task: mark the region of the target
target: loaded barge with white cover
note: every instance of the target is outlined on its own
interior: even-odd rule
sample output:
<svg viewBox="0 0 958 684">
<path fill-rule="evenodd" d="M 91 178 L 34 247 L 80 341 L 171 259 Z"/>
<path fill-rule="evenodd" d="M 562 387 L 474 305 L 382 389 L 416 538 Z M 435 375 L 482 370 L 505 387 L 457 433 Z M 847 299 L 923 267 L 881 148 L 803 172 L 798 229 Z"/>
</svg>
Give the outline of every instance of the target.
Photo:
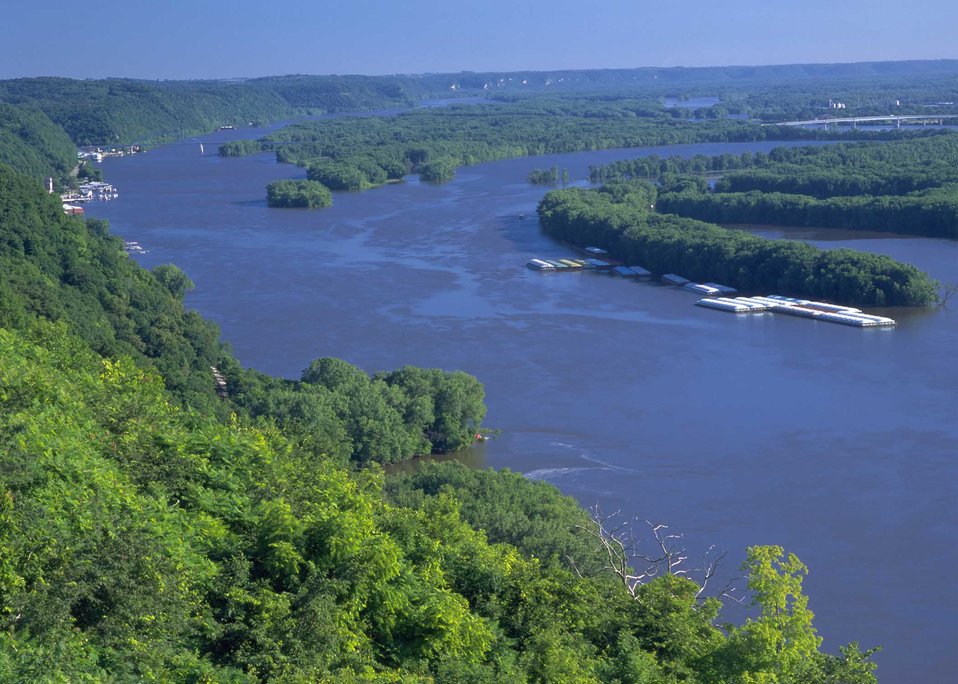
<svg viewBox="0 0 958 684">
<path fill-rule="evenodd" d="M 735 313 L 754 313 L 766 311 L 858 327 L 890 327 L 896 325 L 896 320 L 886 317 L 867 314 L 856 308 L 810 300 L 804 300 L 775 295 L 750 297 L 709 297 L 698 300 L 695 305 Z"/>
</svg>

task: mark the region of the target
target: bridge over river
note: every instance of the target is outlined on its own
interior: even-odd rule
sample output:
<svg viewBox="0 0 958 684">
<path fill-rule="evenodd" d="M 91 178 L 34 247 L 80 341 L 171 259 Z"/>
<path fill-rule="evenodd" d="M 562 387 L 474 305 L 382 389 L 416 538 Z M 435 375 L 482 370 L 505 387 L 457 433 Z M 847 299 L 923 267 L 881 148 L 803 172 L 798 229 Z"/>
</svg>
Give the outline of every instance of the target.
<svg viewBox="0 0 958 684">
<path fill-rule="evenodd" d="M 958 118 L 958 115 L 879 115 L 877 116 L 869 116 L 834 118 L 822 118 L 809 120 L 780 122 L 761 124 L 765 126 L 795 126 L 839 124 L 852 124 L 876 122 L 894 122 L 899 128 L 903 121 L 908 122 L 932 124 L 940 124 L 945 119 Z"/>
</svg>

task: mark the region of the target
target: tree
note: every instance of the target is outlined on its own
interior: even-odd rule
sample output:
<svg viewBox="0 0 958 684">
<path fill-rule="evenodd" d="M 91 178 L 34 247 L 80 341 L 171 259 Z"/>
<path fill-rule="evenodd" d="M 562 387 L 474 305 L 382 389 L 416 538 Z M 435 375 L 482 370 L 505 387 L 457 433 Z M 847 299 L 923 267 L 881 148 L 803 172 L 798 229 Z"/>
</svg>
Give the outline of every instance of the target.
<svg viewBox="0 0 958 684">
<path fill-rule="evenodd" d="M 780 546 L 754 546 L 748 548 L 746 561 L 741 566 L 748 579 L 748 587 L 752 593 L 752 604 L 762 611 L 758 618 L 748 620 L 743 626 L 731 629 L 727 647 L 737 670 L 751 672 L 753 682 L 802 681 L 795 678 L 818 659 L 821 640 L 812 624 L 813 614 L 808 607 L 808 599 L 802 592 L 802 583 L 808 568 L 793 554 L 786 555 Z"/>
<path fill-rule="evenodd" d="M 177 299 L 182 300 L 188 292 L 194 288 L 194 284 L 184 272 L 173 264 L 164 264 L 155 267 L 152 272 L 157 281 L 161 284 Z"/>
<path fill-rule="evenodd" d="M 267 187 L 267 202 L 270 207 L 297 208 L 323 208 L 331 206 L 333 201 L 331 192 L 326 186 L 316 180 L 290 180 L 286 179 L 270 183 Z"/>
</svg>

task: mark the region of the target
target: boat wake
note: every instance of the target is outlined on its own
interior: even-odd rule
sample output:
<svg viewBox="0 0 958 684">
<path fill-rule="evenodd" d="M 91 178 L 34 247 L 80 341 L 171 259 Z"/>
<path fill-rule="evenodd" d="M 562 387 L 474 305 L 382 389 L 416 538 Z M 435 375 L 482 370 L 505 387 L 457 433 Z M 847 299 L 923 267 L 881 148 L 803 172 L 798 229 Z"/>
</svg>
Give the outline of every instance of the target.
<svg viewBox="0 0 958 684">
<path fill-rule="evenodd" d="M 527 479 L 549 481 L 574 474 L 593 471 L 600 472 L 621 472 L 636 473 L 635 469 L 614 465 L 596 457 L 585 451 L 580 451 L 578 458 L 595 465 L 540 468 L 532 470 L 524 474 Z M 572 444 L 555 441 L 550 443 L 551 446 L 572 449 L 579 448 Z"/>
<path fill-rule="evenodd" d="M 594 470 L 601 470 L 600 468 L 586 467 L 560 467 L 556 468 L 544 468 L 531 471 L 524 474 L 527 479 L 534 480 L 551 481 L 570 474 Z"/>
</svg>

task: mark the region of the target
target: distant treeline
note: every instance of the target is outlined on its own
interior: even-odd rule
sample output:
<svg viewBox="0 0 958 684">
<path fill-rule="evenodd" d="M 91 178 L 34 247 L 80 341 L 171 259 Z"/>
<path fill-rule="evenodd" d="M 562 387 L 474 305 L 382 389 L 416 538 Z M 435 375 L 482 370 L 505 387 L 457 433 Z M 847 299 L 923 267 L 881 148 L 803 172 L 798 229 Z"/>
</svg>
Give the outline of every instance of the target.
<svg viewBox="0 0 958 684">
<path fill-rule="evenodd" d="M 548 193 L 539 204 L 539 214 L 542 226 L 553 238 L 579 245 L 593 244 L 606 248 L 618 259 L 643 266 L 658 274 L 673 272 L 694 280 L 720 282 L 747 292 L 774 292 L 859 305 L 924 305 L 936 300 L 936 284 L 916 268 L 886 257 L 845 250 L 822 250 L 801 242 L 767 239 L 670 214 L 653 213 L 649 205 L 656 204 L 655 187 L 647 182 L 614 183 L 600 190 L 565 189 Z"/>
<path fill-rule="evenodd" d="M 127 79 L 79 80 L 60 78 L 34 78 L 0 81 L 0 102 L 29 105 L 44 111 L 49 118 L 63 127 L 76 145 L 118 145 L 179 138 L 208 131 L 225 124 L 238 125 L 329 112 L 366 110 L 387 107 L 406 107 L 431 94 L 430 88 L 414 77 L 319 76 L 285 76 L 232 81 L 147 81 Z"/>
<path fill-rule="evenodd" d="M 823 200 L 803 195 L 754 191 L 738 193 L 704 193 L 696 192 L 664 193 L 658 199 L 657 210 L 717 223 L 820 227 L 891 232 L 931 237 L 958 239 L 958 184 L 946 187 L 902 196 L 867 196 L 835 197 Z"/>
<path fill-rule="evenodd" d="M 0 103 L 41 111 L 56 125 L 63 129 L 75 145 L 112 145 L 148 144 L 195 135 L 226 125 L 238 126 L 325 113 L 405 108 L 429 98 L 480 97 L 522 102 L 531 99 L 559 99 L 587 95 L 595 101 L 611 103 L 637 99 L 645 103 L 631 115 L 719 121 L 731 116 L 771 121 L 832 115 L 903 114 L 939 115 L 958 112 L 958 79 L 958 60 L 851 64 L 662 69 L 656 68 L 537 72 L 498 72 L 380 76 L 283 76 L 222 81 L 149 81 L 129 79 L 78 80 L 50 77 L 0 81 Z M 666 98 L 681 102 L 703 95 L 720 98 L 719 104 L 695 109 L 679 107 L 662 108 Z M 844 103 L 848 109 L 828 109 L 829 100 Z M 58 175 L 49 166 L 40 175 Z M 794 135 L 786 130 L 773 137 Z M 28 165 L 16 167 L 28 173 Z"/>
<path fill-rule="evenodd" d="M 761 223 L 789 226 L 811 226 L 896 232 L 933 237 L 958 238 L 958 134 L 938 130 L 923 137 L 891 142 L 781 148 L 765 153 L 665 159 L 654 157 L 620 161 L 590 169 L 592 181 L 652 179 L 666 186 L 675 184 L 676 175 L 723 173 L 710 191 L 702 182 L 684 184 L 681 192 L 666 192 L 659 197 L 658 210 L 719 223 Z"/>
<path fill-rule="evenodd" d="M 590 179 L 594 184 L 617 180 L 642 179 L 655 180 L 666 174 L 722 174 L 715 186 L 718 192 L 743 192 L 751 190 L 809 195 L 821 199 L 837 196 L 902 194 L 958 182 L 958 134 L 944 130 L 928 130 L 920 137 L 907 133 L 907 139 L 878 144 L 863 142 L 776 148 L 767 153 L 722 154 L 713 156 L 697 155 L 690 158 L 649 156 L 590 167 Z"/>
<path fill-rule="evenodd" d="M 278 161 L 298 164 L 307 168 L 308 177 L 334 189 L 362 190 L 411 173 L 419 173 L 424 180 L 441 181 L 453 178 L 456 167 L 495 160 L 523 156 L 629 147 L 705 142 L 752 141 L 770 139 L 848 138 L 847 134 L 791 128 L 764 128 L 742 121 L 691 122 L 674 116 L 655 104 L 641 100 L 593 98 L 547 98 L 543 97 L 507 104 L 461 105 L 411 111 L 391 117 L 344 118 L 300 123 L 281 130 L 258 141 L 232 141 L 219 147 L 222 156 L 235 156 L 273 150 Z"/>
</svg>

